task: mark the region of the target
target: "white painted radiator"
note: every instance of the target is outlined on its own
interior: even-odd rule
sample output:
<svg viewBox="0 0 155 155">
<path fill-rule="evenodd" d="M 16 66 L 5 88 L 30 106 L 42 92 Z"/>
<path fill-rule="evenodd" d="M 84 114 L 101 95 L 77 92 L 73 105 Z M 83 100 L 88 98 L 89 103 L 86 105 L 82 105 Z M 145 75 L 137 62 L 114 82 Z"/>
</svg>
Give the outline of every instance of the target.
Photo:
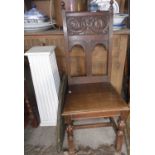
<svg viewBox="0 0 155 155">
<path fill-rule="evenodd" d="M 24 54 L 29 57 L 28 58 L 32 77 L 37 103 L 40 116 L 40 126 L 56 126 L 57 119 L 58 99 L 58 95 L 60 83 L 60 79 L 58 71 L 54 49 L 55 49 L 55 46 L 35 46 L 37 47 L 33 47 Z"/>
</svg>

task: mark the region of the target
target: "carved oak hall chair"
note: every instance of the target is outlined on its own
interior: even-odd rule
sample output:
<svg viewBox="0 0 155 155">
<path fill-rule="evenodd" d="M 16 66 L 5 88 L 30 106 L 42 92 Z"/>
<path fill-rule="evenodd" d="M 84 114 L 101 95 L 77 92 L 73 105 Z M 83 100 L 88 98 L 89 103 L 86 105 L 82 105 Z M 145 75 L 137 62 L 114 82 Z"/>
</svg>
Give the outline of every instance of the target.
<svg viewBox="0 0 155 155">
<path fill-rule="evenodd" d="M 123 140 L 123 130 L 125 126 L 125 122 L 129 112 L 129 107 L 113 87 L 110 82 L 111 75 L 112 57 L 112 25 L 113 15 L 112 0 L 110 1 L 110 7 L 108 11 L 96 12 L 68 12 L 63 9 L 63 24 L 65 39 L 66 57 L 68 76 L 68 88 L 67 93 L 65 96 L 65 101 L 61 116 L 65 118 L 66 129 L 68 137 L 69 154 L 75 154 L 75 147 L 73 141 L 73 133 L 74 129 L 89 128 L 112 126 L 116 132 L 116 151 L 121 151 Z M 109 122 L 90 124 L 75 125 L 73 121 L 88 119 L 92 118 L 109 118 Z M 114 117 L 117 116 L 119 117 L 118 123 L 115 123 Z"/>
</svg>

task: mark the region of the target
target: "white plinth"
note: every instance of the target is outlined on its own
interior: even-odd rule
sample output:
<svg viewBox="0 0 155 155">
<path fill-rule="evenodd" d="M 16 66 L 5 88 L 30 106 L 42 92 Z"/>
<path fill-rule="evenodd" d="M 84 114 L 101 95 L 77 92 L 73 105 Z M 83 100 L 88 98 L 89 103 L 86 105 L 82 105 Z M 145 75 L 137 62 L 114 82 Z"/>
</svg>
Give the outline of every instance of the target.
<svg viewBox="0 0 155 155">
<path fill-rule="evenodd" d="M 58 71 L 54 49 L 55 49 L 55 46 L 38 46 L 32 48 L 25 53 L 26 56 L 28 56 L 32 78 L 33 83 L 37 102 L 39 112 L 41 121 L 40 126 L 56 126 L 57 119 L 58 99 L 58 95 L 60 83 L 60 79 Z"/>
</svg>

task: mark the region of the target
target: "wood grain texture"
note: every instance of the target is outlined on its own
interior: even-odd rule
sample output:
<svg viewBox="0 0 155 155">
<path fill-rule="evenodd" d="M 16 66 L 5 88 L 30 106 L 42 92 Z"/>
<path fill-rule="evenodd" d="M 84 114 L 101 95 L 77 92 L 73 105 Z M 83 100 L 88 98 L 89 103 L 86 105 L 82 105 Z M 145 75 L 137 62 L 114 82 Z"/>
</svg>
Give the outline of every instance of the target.
<svg viewBox="0 0 155 155">
<path fill-rule="evenodd" d="M 114 36 L 113 37 L 113 41 L 112 58 L 112 64 L 111 81 L 112 85 L 114 86 L 119 93 L 121 93 L 122 85 L 122 81 L 124 69 L 125 59 L 127 51 L 128 36 L 126 35 L 116 35 Z"/>
<path fill-rule="evenodd" d="M 89 84 L 73 85 L 69 87 L 68 94 L 66 95 L 65 104 L 65 106 L 62 115 L 72 115 L 72 116 L 77 114 L 88 113 L 105 112 L 129 110 L 128 106 L 125 102 L 111 85 L 112 84 L 106 83 L 92 83 L 94 84 Z"/>
<path fill-rule="evenodd" d="M 66 65 L 65 54 L 64 41 L 64 37 L 63 33 L 57 32 L 50 32 L 52 33 L 46 32 L 44 34 L 40 32 L 41 33 L 31 33 L 33 34 L 28 33 L 25 35 L 24 40 L 24 49 L 25 51 L 29 49 L 33 46 L 38 46 L 38 45 L 42 46 L 43 44 L 46 45 L 55 45 L 56 47 L 56 55 L 59 71 L 63 73 L 66 73 Z M 125 58 L 127 50 L 128 40 L 128 36 L 129 32 L 126 30 L 121 30 L 123 31 L 118 31 L 114 33 L 113 37 L 112 50 L 112 65 L 111 82 L 118 92 L 121 93 L 122 86 L 123 70 L 122 66 L 123 66 L 125 62 Z M 100 68 L 96 68 L 94 72 L 97 72 L 97 74 L 103 74 L 103 70 L 99 67 Z M 95 59 L 95 62 L 96 64 L 99 59 L 100 61 L 100 57 L 98 55 Z"/>
<path fill-rule="evenodd" d="M 99 12 L 67 12 L 63 10 L 63 27 L 65 39 L 66 59 L 68 80 L 69 84 L 81 83 L 82 80 L 83 82 L 84 83 L 88 83 L 103 82 L 106 78 L 108 82 L 111 72 L 111 68 L 112 50 L 111 45 L 112 23 L 112 19 L 113 15 L 111 9 L 107 10 L 109 11 Z M 105 49 L 102 56 L 102 58 L 105 56 L 104 60 L 108 59 L 108 60 L 101 63 L 103 61 L 102 59 L 99 63 L 99 67 L 101 68 L 101 73 L 96 72 L 98 75 L 102 75 L 103 77 L 104 78 L 100 78 L 96 77 L 96 81 L 95 78 L 96 74 L 92 74 L 92 66 L 94 65 L 92 60 L 92 56 L 96 59 L 100 59 L 101 54 L 96 54 L 101 52 L 97 52 L 96 48 L 99 49 L 99 45 L 101 45 L 102 43 L 107 51 L 105 55 Z M 72 58 L 70 54 L 73 47 L 78 44 L 81 45 L 83 49 L 85 56 L 85 58 L 82 63 L 81 59 L 77 60 L 75 58 L 72 64 Z M 80 76 L 79 78 L 74 78 L 72 75 L 72 70 L 77 71 L 78 76 L 78 72 L 82 70 L 82 68 L 81 70 L 82 64 L 85 70 L 85 77 Z M 78 64 L 79 68 L 77 68 L 73 69 L 75 63 L 76 65 L 76 61 L 81 64 L 80 65 Z M 95 47 L 95 57 L 92 52 L 94 52 L 93 51 Z M 100 67 L 104 67 L 103 69 Z M 94 72 L 94 67 L 93 70 Z"/>
<path fill-rule="evenodd" d="M 58 68 L 60 72 L 65 73 L 66 71 L 65 53 L 64 46 L 64 36 L 62 35 L 38 35 L 40 36 L 36 35 L 27 35 L 29 36 L 25 36 L 24 41 L 24 49 L 25 51 L 29 49 L 34 46 L 53 45 L 57 46 L 56 47 L 55 51 L 56 55 L 57 62 L 58 64 Z"/>
<path fill-rule="evenodd" d="M 55 29 L 51 30 L 37 32 L 26 32 L 25 31 L 24 36 L 32 36 L 32 35 L 36 36 L 40 36 L 53 35 L 64 35 L 63 30 L 61 29 Z M 126 35 L 130 33 L 130 30 L 127 28 L 125 28 L 120 30 L 114 31 L 113 30 L 113 35 L 118 34 L 122 34 Z"/>
<path fill-rule="evenodd" d="M 78 45 L 75 45 L 72 49 L 70 53 L 70 59 L 71 67 L 70 72 L 71 70 L 71 76 L 82 76 L 86 75 L 86 72 L 85 68 L 86 70 L 85 57 L 85 52 L 82 46 Z"/>
<path fill-rule="evenodd" d="M 89 124 L 75 125 L 72 127 L 75 129 L 81 129 L 92 128 L 103 127 L 107 127 L 112 126 L 112 123 L 108 122 L 104 122 L 106 123 L 101 123 Z"/>
<path fill-rule="evenodd" d="M 96 45 L 93 51 L 92 52 L 92 74 L 95 75 L 106 75 L 107 73 L 107 61 L 108 55 L 106 50 L 104 46 L 102 45 Z"/>
<path fill-rule="evenodd" d="M 127 0 L 116 0 L 119 6 L 120 12 L 120 13 L 124 13 L 125 7 L 125 1 L 129 1 Z"/>
<path fill-rule="evenodd" d="M 58 100 L 59 98 L 59 104 L 57 114 L 58 112 L 57 117 L 57 121 L 56 132 L 57 140 L 56 138 L 57 142 L 57 151 L 60 153 L 62 149 L 64 137 L 65 135 L 65 130 L 64 119 L 65 118 L 61 117 L 61 113 L 64 105 L 64 98 L 66 97 L 64 97 L 66 93 L 67 85 L 67 76 L 65 75 L 63 75 L 61 80 L 61 84 L 60 86 Z"/>
<path fill-rule="evenodd" d="M 66 13 L 66 22 L 68 29 L 68 34 L 69 36 L 74 35 L 83 35 L 100 34 L 106 34 L 107 30 L 108 32 L 109 25 L 108 21 L 110 17 L 108 10 L 107 12 L 104 12 L 104 16 L 98 13 L 94 13 L 97 15 L 95 16 L 91 15 L 86 12 L 81 14 L 76 13 L 76 15 Z"/>
<path fill-rule="evenodd" d="M 73 121 L 76 121 L 80 119 L 98 118 L 119 116 L 119 120 L 116 135 L 116 151 L 120 152 L 122 147 L 123 141 L 123 131 L 125 126 L 125 122 L 129 109 L 129 107 L 111 84 L 110 82 L 112 74 L 111 75 L 112 67 L 112 36 L 113 4 L 113 0 L 110 0 L 110 7 L 108 11 L 100 12 L 67 12 L 64 10 L 62 11 L 63 15 L 63 27 L 65 40 L 66 58 L 67 67 L 68 83 L 68 92 L 65 97 L 65 102 L 64 107 L 62 112 L 62 116 L 64 117 L 67 128 L 68 140 L 68 144 L 69 154 L 75 154 L 75 148 L 73 142 L 73 129 L 79 128 L 100 127 L 104 124 L 85 124 L 77 126 L 74 125 Z M 81 67 L 80 58 L 77 64 L 74 60 L 72 64 L 73 56 L 78 58 L 79 57 L 83 57 L 86 64 L 86 73 L 85 77 L 80 76 L 75 78 L 72 75 L 72 68 L 74 64 Z M 100 69 L 105 70 L 106 75 L 99 76 L 102 79 L 98 79 L 99 77 L 92 74 L 92 66 L 96 63 L 99 58 L 102 62 L 107 65 L 100 65 Z M 124 67 L 124 63 L 118 67 L 122 66 L 121 70 L 123 71 Z M 113 121 L 105 125 L 106 126 L 112 125 Z M 107 82 L 102 80 L 107 76 Z M 77 46 L 76 50 L 72 49 Z M 124 47 L 122 45 L 119 50 Z M 121 61 L 122 63 L 122 56 Z"/>
</svg>

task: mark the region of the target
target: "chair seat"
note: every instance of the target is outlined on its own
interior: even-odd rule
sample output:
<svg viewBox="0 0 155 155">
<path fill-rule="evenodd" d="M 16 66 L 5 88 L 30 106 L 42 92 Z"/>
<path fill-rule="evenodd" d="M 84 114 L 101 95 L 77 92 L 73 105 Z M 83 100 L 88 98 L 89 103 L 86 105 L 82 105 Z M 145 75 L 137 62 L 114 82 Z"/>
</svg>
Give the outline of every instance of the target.
<svg viewBox="0 0 155 155">
<path fill-rule="evenodd" d="M 100 112 L 121 111 L 127 110 L 128 112 L 129 108 L 128 105 L 126 103 L 117 92 L 110 83 L 92 83 L 90 84 L 85 84 L 71 85 L 69 88 L 68 93 L 66 96 L 65 101 L 65 105 L 62 114 L 63 116 L 79 114 L 86 113 Z"/>
</svg>

